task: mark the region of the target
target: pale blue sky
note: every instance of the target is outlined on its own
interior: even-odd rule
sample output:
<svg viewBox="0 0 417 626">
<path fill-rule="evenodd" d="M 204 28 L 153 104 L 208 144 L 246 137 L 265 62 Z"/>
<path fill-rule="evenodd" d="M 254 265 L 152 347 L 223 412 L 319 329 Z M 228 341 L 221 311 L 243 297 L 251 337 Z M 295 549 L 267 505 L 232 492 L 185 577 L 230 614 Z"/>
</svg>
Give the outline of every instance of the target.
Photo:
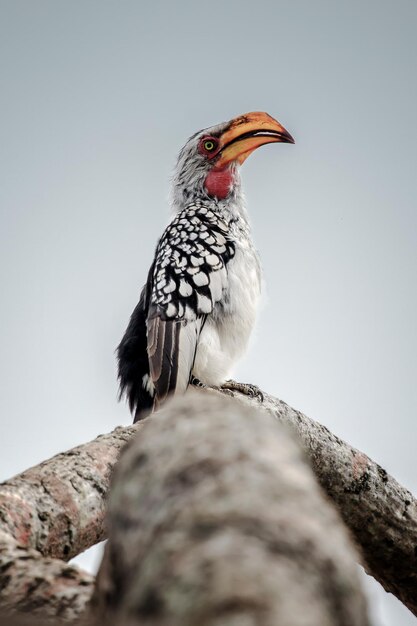
<svg viewBox="0 0 417 626">
<path fill-rule="evenodd" d="M 249 354 L 236 371 L 237 378 L 258 384 L 327 425 L 330 429 L 370 455 L 409 488 L 417 492 L 416 460 L 417 412 L 417 302 L 416 75 L 417 49 L 415 0 L 334 2 L 330 0 L 187 2 L 1 0 L 0 5 L 0 138 L 0 261 L 2 304 L 0 313 L 1 439 L 0 477 L 5 478 L 53 454 L 130 421 L 126 406 L 117 404 L 114 352 L 144 282 L 157 239 L 168 219 L 169 178 L 180 146 L 196 130 L 252 110 L 265 110 L 280 120 L 296 139 L 296 146 L 273 145 L 262 148 L 245 163 L 242 174 L 256 241 L 262 257 L 268 295 Z M 375 585 L 370 585 L 375 626 L 410 626 L 416 622 L 409 612 Z"/>
</svg>

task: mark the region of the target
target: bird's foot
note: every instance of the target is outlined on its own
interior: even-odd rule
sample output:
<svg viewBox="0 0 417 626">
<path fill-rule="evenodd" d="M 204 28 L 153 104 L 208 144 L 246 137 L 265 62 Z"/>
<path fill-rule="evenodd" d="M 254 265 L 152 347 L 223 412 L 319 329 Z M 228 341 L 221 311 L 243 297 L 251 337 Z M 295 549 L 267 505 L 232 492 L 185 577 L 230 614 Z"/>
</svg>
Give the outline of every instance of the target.
<svg viewBox="0 0 417 626">
<path fill-rule="evenodd" d="M 258 386 L 252 384 L 242 383 L 233 380 L 229 380 L 218 386 L 211 386 L 204 383 L 194 376 L 190 377 L 190 385 L 196 386 L 197 388 L 210 389 L 223 392 L 227 395 L 233 396 L 233 392 L 236 391 L 252 398 L 257 398 L 259 402 L 263 402 L 264 396 Z"/>
<path fill-rule="evenodd" d="M 194 376 L 191 376 L 190 381 L 190 385 L 192 385 L 198 388 L 212 390 L 222 392 L 233 397 L 233 393 L 231 390 L 227 389 L 222 386 L 218 386 L 208 385 L 204 383 Z"/>
<path fill-rule="evenodd" d="M 263 402 L 264 396 L 262 392 L 258 386 L 252 384 L 242 383 L 232 380 L 228 380 L 220 386 L 221 391 L 222 390 L 237 391 L 249 397 L 253 398 L 257 398 L 259 402 Z"/>
<path fill-rule="evenodd" d="M 191 376 L 190 380 L 190 384 L 199 388 L 207 388 L 208 386 L 197 378 L 193 376 Z"/>
</svg>

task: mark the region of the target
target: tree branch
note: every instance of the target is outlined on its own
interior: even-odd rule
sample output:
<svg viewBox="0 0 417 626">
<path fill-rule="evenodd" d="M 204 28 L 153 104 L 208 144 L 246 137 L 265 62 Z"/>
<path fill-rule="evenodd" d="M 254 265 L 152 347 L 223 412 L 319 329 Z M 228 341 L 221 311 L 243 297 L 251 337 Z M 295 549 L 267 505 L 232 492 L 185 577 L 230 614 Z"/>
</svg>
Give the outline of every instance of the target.
<svg viewBox="0 0 417 626">
<path fill-rule="evenodd" d="M 284 424 L 288 424 L 294 429 L 310 459 L 314 471 L 322 486 L 336 504 L 362 551 L 365 567 L 386 589 L 398 597 L 417 616 L 417 576 L 416 569 L 417 523 L 417 504 L 413 496 L 373 461 L 335 436 L 330 431 L 279 400 L 265 394 L 264 409 L 271 412 Z M 37 550 L 40 555 L 68 559 L 105 538 L 104 519 L 105 501 L 110 473 L 122 446 L 142 425 L 118 428 L 112 433 L 55 457 L 27 471 L 0 485 L 0 528 L 8 538 L 23 547 Z M 0 590 L 7 574 L 2 568 L 2 550 L 0 541 Z M 240 402 L 259 407 L 258 402 L 235 394 Z M 28 564 L 27 581 L 34 580 Z M 215 394 L 201 389 L 200 393 Z"/>
<path fill-rule="evenodd" d="M 58 616 L 65 621 L 72 621 L 82 614 L 91 595 L 94 577 L 76 567 L 64 562 L 105 538 L 104 524 L 105 500 L 111 472 L 122 447 L 137 428 L 132 426 L 125 428 L 118 428 L 110 434 L 101 436 L 93 441 L 58 455 L 16 476 L 0 485 L 0 603 L 2 607 L 51 617 Z"/>
<path fill-rule="evenodd" d="M 359 584 L 355 550 L 336 511 L 324 497 L 295 440 L 267 414 L 224 397 L 202 397 L 196 393 L 171 401 L 147 423 L 122 454 L 110 492 L 108 523 L 109 537 L 93 600 L 94 616 L 97 624 L 172 626 L 259 624 L 302 626 L 367 626 L 366 604 Z"/>
<path fill-rule="evenodd" d="M 417 616 L 417 501 L 409 491 L 403 487 L 379 465 L 373 461 L 365 454 L 352 447 L 330 432 L 327 428 L 272 396 L 265 396 L 264 409 L 269 411 L 283 423 L 290 425 L 303 445 L 317 478 L 324 489 L 337 506 L 346 524 L 350 529 L 361 549 L 365 570 L 381 583 L 385 590 L 392 593 Z M 236 394 L 240 401 L 248 402 Z"/>
<path fill-rule="evenodd" d="M 48 618 L 55 620 L 58 616 L 62 622 L 72 622 L 84 614 L 86 605 L 90 599 L 94 583 L 94 577 L 87 573 L 58 559 L 48 558 L 43 557 L 38 551 L 20 546 L 5 533 L 0 533 L 0 577 L 1 605 L 2 609 L 8 611 L 34 614 L 42 616 L 44 622 Z"/>
<path fill-rule="evenodd" d="M 110 475 L 121 449 L 138 427 L 118 427 L 110 434 L 102 435 L 90 442 L 58 455 L 14 477 L 0 485 L 0 528 L 16 540 L 20 545 L 37 550 L 43 555 L 62 559 L 66 561 L 105 538 L 105 533 L 103 524 L 105 512 L 105 496 L 107 492 Z"/>
</svg>

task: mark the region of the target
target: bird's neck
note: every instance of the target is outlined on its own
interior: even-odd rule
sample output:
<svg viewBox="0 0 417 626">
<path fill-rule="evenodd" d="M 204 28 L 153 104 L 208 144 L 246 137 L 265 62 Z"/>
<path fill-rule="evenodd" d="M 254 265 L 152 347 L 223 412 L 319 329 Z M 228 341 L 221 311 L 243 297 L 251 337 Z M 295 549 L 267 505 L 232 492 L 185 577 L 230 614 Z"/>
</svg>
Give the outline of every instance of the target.
<svg viewBox="0 0 417 626">
<path fill-rule="evenodd" d="M 232 188 L 226 197 L 218 197 L 214 195 L 209 195 L 206 188 L 202 189 L 199 193 L 172 194 L 171 201 L 173 212 L 177 213 L 190 206 L 197 203 L 210 209 L 220 216 L 223 221 L 227 223 L 241 221 L 248 225 L 248 217 L 246 209 L 245 200 L 240 181 L 236 181 Z"/>
<path fill-rule="evenodd" d="M 230 194 L 234 184 L 235 174 L 231 168 L 217 169 L 213 168 L 205 178 L 204 185 L 205 190 L 210 197 L 216 198 L 219 200 L 225 200 Z"/>
<path fill-rule="evenodd" d="M 200 175 L 196 172 L 187 179 L 184 175 L 176 174 L 173 179 L 170 197 L 173 211 L 176 213 L 197 202 L 210 208 L 222 217 L 227 223 L 241 219 L 247 223 L 248 221 L 245 205 L 244 195 L 242 190 L 240 176 L 238 167 L 234 166 L 224 169 L 213 169 Z"/>
<path fill-rule="evenodd" d="M 243 222 L 247 225 L 249 224 L 244 195 L 240 186 L 234 190 L 235 191 L 224 200 L 218 199 L 213 200 L 211 204 L 216 212 L 227 223 Z"/>
<path fill-rule="evenodd" d="M 175 213 L 189 208 L 193 208 L 197 205 L 209 209 L 214 213 L 226 224 L 234 231 L 238 231 L 243 235 L 250 238 L 250 227 L 243 194 L 241 191 L 238 195 L 234 195 L 223 200 L 216 198 L 196 198 L 183 203 L 175 208 Z"/>
</svg>

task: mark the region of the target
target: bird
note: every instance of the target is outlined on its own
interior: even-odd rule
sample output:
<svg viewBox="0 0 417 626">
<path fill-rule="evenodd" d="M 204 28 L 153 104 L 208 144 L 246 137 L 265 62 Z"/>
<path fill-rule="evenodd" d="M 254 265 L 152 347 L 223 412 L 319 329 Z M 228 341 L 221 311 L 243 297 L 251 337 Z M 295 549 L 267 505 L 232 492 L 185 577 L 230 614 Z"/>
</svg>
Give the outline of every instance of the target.
<svg viewBox="0 0 417 626">
<path fill-rule="evenodd" d="M 259 256 L 253 242 L 240 176 L 240 167 L 249 155 L 260 146 L 271 143 L 294 143 L 293 137 L 278 121 L 265 112 L 255 111 L 236 117 L 229 121 L 202 130 L 192 135 L 180 152 L 172 180 L 171 192 L 172 218 L 159 240 L 146 282 L 117 351 L 120 398 L 126 397 L 135 422 L 159 408 L 169 395 L 184 393 L 189 385 L 234 389 L 253 396 L 257 388 L 230 379 L 234 364 L 244 353 L 255 322 L 261 291 L 261 266 Z"/>
</svg>

